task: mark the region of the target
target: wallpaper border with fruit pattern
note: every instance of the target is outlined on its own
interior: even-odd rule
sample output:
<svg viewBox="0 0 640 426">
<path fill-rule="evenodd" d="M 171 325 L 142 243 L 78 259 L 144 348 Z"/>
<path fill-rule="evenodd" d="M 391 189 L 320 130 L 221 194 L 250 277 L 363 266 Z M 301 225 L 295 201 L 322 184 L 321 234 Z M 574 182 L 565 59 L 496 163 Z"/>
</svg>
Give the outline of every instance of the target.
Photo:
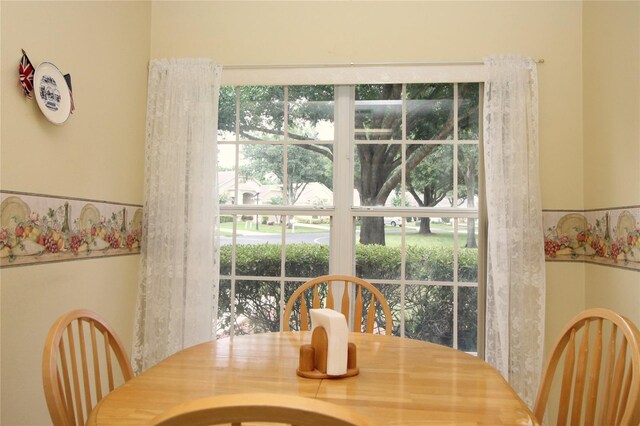
<svg viewBox="0 0 640 426">
<path fill-rule="evenodd" d="M 543 214 L 545 257 L 547 261 L 572 261 L 585 262 L 637 271 L 640 271 L 640 206 L 630 206 L 604 209 L 581 210 L 543 210 Z"/>
<path fill-rule="evenodd" d="M 111 256 L 139 254 L 142 222 L 142 205 L 0 190 L 0 268 Z M 545 257 L 547 261 L 577 261 L 640 271 L 640 206 L 629 206 L 604 209 L 580 210 L 543 210 L 543 216 Z"/>
<path fill-rule="evenodd" d="M 142 205 L 69 197 L 0 190 L 0 268 L 76 260 L 93 259 L 103 257 L 139 254 L 142 222 Z"/>
</svg>

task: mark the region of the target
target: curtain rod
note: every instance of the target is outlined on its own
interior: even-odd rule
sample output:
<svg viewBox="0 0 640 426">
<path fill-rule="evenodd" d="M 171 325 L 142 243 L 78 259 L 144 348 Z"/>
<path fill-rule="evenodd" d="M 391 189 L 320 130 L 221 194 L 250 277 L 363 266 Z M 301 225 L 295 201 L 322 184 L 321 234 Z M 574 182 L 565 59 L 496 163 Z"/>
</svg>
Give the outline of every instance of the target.
<svg viewBox="0 0 640 426">
<path fill-rule="evenodd" d="M 356 63 L 352 62 L 348 63 L 309 64 L 231 64 L 227 65 L 223 64 L 223 69 L 262 69 L 266 68 L 275 69 L 304 68 L 325 68 L 372 67 L 399 66 L 440 66 L 463 65 L 483 65 L 483 61 L 453 61 L 449 62 L 422 62 L 402 63 L 398 62 L 374 63 Z M 544 64 L 544 59 L 540 58 L 541 59 L 533 59 L 536 64 Z"/>
</svg>

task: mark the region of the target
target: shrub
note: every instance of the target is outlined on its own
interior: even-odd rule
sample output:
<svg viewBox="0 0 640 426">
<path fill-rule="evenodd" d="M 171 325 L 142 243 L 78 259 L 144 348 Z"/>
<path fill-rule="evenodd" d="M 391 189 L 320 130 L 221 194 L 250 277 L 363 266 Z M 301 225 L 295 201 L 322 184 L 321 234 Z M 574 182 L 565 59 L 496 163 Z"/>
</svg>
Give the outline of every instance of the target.
<svg viewBox="0 0 640 426">
<path fill-rule="evenodd" d="M 408 246 L 406 257 L 406 278 L 410 280 L 442 281 L 448 282 L 453 280 L 453 248 L 437 247 Z M 401 255 L 400 248 L 377 245 L 365 245 L 357 244 L 356 249 L 356 275 L 372 279 L 400 279 Z M 279 276 L 281 264 L 281 246 L 277 244 L 236 245 L 236 275 L 265 276 Z M 313 277 L 328 273 L 329 255 L 329 247 L 325 245 L 303 243 L 286 245 L 285 275 L 295 277 Z M 458 280 L 464 282 L 477 282 L 478 267 L 477 262 L 477 249 L 463 249 L 458 250 Z M 220 251 L 220 275 L 231 275 L 231 245 L 224 245 Z"/>
</svg>

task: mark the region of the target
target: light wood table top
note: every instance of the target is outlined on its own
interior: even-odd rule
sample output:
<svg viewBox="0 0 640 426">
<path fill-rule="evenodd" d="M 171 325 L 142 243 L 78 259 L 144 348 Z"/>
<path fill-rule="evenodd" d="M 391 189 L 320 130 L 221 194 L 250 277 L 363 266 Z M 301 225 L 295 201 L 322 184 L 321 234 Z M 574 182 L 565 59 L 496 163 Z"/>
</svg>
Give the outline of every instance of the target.
<svg viewBox="0 0 640 426">
<path fill-rule="evenodd" d="M 296 375 L 300 345 L 310 342 L 310 332 L 284 332 L 242 336 L 205 343 L 184 350 L 168 358 L 110 393 L 94 410 L 88 425 L 132 425 L 143 424 L 169 407 L 190 400 L 220 394 L 262 392 L 297 395 L 319 399 L 346 406 L 382 425 L 431 424 L 508 425 L 533 424 L 531 412 L 497 371 L 478 358 L 443 346 L 398 337 L 351 333 L 348 340 L 356 344 L 359 375 L 342 379 L 307 379 Z"/>
</svg>

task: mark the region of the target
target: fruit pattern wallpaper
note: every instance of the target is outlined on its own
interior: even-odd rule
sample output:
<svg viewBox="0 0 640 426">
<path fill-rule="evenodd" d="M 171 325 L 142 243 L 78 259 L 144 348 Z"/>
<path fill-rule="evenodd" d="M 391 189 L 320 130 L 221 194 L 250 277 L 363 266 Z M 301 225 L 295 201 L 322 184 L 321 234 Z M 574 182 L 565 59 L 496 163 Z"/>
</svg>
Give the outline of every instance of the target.
<svg viewBox="0 0 640 426">
<path fill-rule="evenodd" d="M 576 211 L 543 211 L 543 221 L 545 238 L 544 245 L 546 259 L 552 261 L 582 261 L 640 271 L 640 206 L 629 207 L 600 210 Z"/>
<path fill-rule="evenodd" d="M 108 256 L 134 254 L 139 253 L 142 224 L 142 206 L 107 202 L 1 191 L 0 196 L 0 267 L 4 267 L 70 260 L 76 260 Z"/>
<path fill-rule="evenodd" d="M 142 222 L 142 206 L 126 204 L 4 191 L 0 191 L 0 268 L 41 263 L 140 253 Z M 547 261 L 575 261 L 588 262 L 640 271 L 640 206 L 584 211 L 571 211 L 543 210 L 543 216 L 545 257 Z"/>
</svg>

